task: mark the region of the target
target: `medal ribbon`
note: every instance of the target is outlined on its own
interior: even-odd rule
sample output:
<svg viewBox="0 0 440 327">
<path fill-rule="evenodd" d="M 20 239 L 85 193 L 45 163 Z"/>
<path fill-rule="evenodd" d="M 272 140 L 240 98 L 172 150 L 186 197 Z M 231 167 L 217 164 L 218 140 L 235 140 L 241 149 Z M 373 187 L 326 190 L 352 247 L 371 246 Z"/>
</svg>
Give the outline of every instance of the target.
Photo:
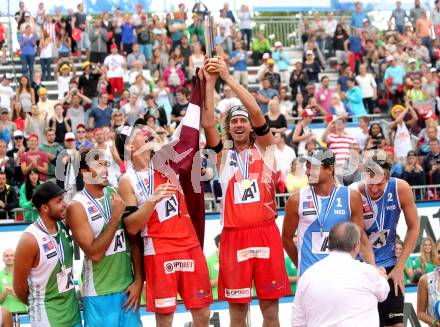
<svg viewBox="0 0 440 327">
<path fill-rule="evenodd" d="M 381 202 L 381 212 L 379 216 L 379 224 L 376 217 L 375 219 L 375 223 L 379 232 L 381 233 L 384 229 L 385 211 L 385 202 L 386 194 L 388 189 L 388 185 L 387 183 Z M 368 204 L 374 216 L 373 202 L 369 193 L 367 185 L 365 185 L 365 193 Z"/>
<path fill-rule="evenodd" d="M 108 225 L 111 213 L 111 209 L 105 189 L 104 190 L 104 202 L 105 208 L 102 207 L 101 204 L 92 197 L 84 187 L 83 191 L 84 195 L 97 207 L 100 213 Z"/>
<path fill-rule="evenodd" d="M 317 212 L 317 216 L 320 227 L 321 233 L 324 225 L 329 213 L 335 199 L 337 188 L 338 187 L 333 186 L 332 192 L 331 192 L 329 200 L 325 209 L 325 212 L 322 220 L 320 219 L 321 213 L 319 206 L 318 198 L 316 193 L 314 187 L 311 187 L 312 198 L 315 208 Z"/>
<path fill-rule="evenodd" d="M 38 217 L 36 222 L 40 229 L 46 234 L 47 234 L 50 240 L 51 241 L 55 248 L 56 253 L 63 270 L 65 269 L 65 262 L 64 249 L 62 244 L 61 235 L 59 235 L 59 242 L 57 242 L 54 238 L 49 232 L 42 220 L 41 217 Z"/>
<path fill-rule="evenodd" d="M 243 163 L 240 155 L 235 149 L 234 151 L 236 158 L 239 170 L 241 174 L 243 179 L 248 179 L 248 169 L 249 155 L 250 149 L 249 147 L 246 151 L 245 149 L 244 163 Z"/>
<path fill-rule="evenodd" d="M 133 169 L 137 178 L 138 182 L 141 186 L 143 190 L 146 195 L 146 200 L 148 197 L 148 196 L 152 194 L 154 190 L 154 167 L 152 162 L 151 161 L 149 166 L 148 173 L 148 178 L 147 176 L 148 182 L 148 188 L 147 188 L 143 179 L 141 179 L 141 178 L 134 168 L 133 166 Z"/>
</svg>

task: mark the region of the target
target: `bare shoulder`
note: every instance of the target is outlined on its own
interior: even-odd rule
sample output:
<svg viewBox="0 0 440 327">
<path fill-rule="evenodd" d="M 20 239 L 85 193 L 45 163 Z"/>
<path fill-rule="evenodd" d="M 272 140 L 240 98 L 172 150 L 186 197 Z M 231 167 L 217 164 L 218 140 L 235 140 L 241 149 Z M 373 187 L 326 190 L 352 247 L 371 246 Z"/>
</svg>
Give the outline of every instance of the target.
<svg viewBox="0 0 440 327">
<path fill-rule="evenodd" d="M 300 190 L 296 190 L 298 191 L 293 192 L 289 197 L 286 203 L 286 210 L 287 208 L 292 209 L 296 207 L 294 206 L 297 206 L 299 202 L 300 196 Z"/>
</svg>

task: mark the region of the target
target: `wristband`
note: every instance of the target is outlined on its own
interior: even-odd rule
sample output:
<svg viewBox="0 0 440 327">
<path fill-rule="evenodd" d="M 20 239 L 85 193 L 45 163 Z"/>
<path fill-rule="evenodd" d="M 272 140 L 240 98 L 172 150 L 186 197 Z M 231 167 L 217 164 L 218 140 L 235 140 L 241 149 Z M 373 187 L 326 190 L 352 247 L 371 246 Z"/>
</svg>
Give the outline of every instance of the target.
<svg viewBox="0 0 440 327">
<path fill-rule="evenodd" d="M 217 153 L 221 152 L 223 148 L 223 144 L 221 140 L 220 140 L 218 144 L 215 146 L 214 147 L 206 146 L 206 149 L 212 150 L 216 153 Z"/>
<path fill-rule="evenodd" d="M 265 124 L 259 127 L 254 127 L 254 130 L 257 136 L 263 136 L 270 132 L 270 128 L 267 123 L 263 123 Z"/>
</svg>

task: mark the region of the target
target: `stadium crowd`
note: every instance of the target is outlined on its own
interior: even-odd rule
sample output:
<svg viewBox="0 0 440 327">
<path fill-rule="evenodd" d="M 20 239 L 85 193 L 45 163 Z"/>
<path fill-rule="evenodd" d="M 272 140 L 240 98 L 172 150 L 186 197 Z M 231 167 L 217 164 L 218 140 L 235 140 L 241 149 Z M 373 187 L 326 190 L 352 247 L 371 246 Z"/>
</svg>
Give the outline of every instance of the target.
<svg viewBox="0 0 440 327">
<path fill-rule="evenodd" d="M 360 2 L 356 2 L 351 18 L 315 15 L 313 19 L 302 19 L 300 32 L 302 60 L 293 62 L 291 49 L 276 39 L 269 39 L 261 29 L 253 36 L 254 24 L 250 8 L 244 4 L 238 12 L 232 12 L 226 2 L 215 21 L 215 51 L 228 65 L 235 80 L 247 88 L 251 77 L 248 68 L 257 66 L 256 78 L 259 88 L 250 90 L 264 116 L 276 143 L 275 158 L 278 165 L 276 188 L 278 193 L 291 193 L 308 184 L 304 163 L 300 158 L 325 145 L 334 152 L 336 174 L 341 184 L 348 185 L 361 180 L 361 157 L 367 150 L 384 150 L 392 163 L 391 176 L 404 179 L 411 185 L 440 185 L 440 131 L 438 126 L 440 69 L 440 1 L 436 0 L 432 9 L 425 8 L 417 1 L 409 12 L 402 9 L 398 0 L 385 30 L 377 29 Z M 20 58 L 21 72 L 3 74 L 0 85 L 0 209 L 0 219 L 7 218 L 10 210 L 20 207 L 26 210 L 20 218 L 28 222 L 34 222 L 39 214 L 31 200 L 35 190 L 43 182 L 53 180 L 66 192 L 66 202 L 85 187 L 80 168 L 80 150 L 94 148 L 102 150 L 110 163 L 109 182 L 116 187 L 127 168 L 114 143 L 116 128 L 133 124 L 142 117 L 165 144 L 185 115 L 190 99 L 193 78 L 205 60 L 204 18 L 210 14 L 208 7 L 198 1 L 190 11 L 182 2 L 175 12 L 162 16 L 146 12 L 140 4 L 134 13 L 124 13 L 118 9 L 89 16 L 83 3 L 65 13 L 57 9 L 53 15 L 40 2 L 37 12 L 30 13 L 21 1 L 15 17 L 18 28 L 12 32 L 20 47 L 14 55 Z M 409 257 L 405 269 L 405 283 L 416 283 L 423 274 L 433 272 L 439 263 L 440 244 L 425 238 L 420 257 Z M 216 127 L 222 133 L 222 122 L 231 107 L 242 104 L 230 86 L 219 78 L 215 85 L 214 99 Z M 215 163 L 204 157 L 202 173 L 206 177 L 204 193 L 220 199 L 222 192 Z M 0 304 L 6 307 L 5 299 L 9 299 L 12 311 L 23 311 L 22 303 L 13 301 L 14 290 L 0 284 Z M 10 65 L 6 25 L 0 23 L 1 65 Z M 207 261 L 215 298 L 217 290 L 219 253 L 214 253 Z M 429 188 L 427 193 L 415 189 L 415 200 L 440 198 L 440 186 Z M 297 269 L 287 256 L 285 262 L 292 293 L 296 290 Z M 0 276 L 11 275 L 11 254 L 9 250 L 4 255 L 5 269 Z M 309 124 L 324 122 L 324 132 L 318 135 Z M 50 95 L 48 84 L 56 83 L 56 95 Z M 202 134 L 199 146 L 205 147 L 207 140 Z M 401 242 L 396 243 L 396 257 L 400 255 Z M 9 217 L 17 220 L 15 211 Z M 337 71 L 336 81 L 330 77 Z"/>
</svg>

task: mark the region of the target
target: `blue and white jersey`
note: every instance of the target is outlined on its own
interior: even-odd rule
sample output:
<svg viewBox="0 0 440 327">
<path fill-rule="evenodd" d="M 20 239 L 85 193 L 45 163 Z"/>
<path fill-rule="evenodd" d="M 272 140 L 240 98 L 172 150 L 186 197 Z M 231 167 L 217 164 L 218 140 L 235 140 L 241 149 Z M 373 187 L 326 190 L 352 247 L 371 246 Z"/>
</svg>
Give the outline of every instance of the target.
<svg viewBox="0 0 440 327">
<path fill-rule="evenodd" d="M 401 208 L 397 188 L 398 183 L 396 178 L 392 177 L 389 180 L 381 197 L 375 200 L 371 200 L 372 208 L 371 208 L 368 200 L 364 193 L 360 192 L 362 197 L 363 205 L 363 211 L 365 230 L 374 252 L 376 264 L 385 268 L 394 266 L 397 260 L 395 254 L 396 229 L 401 212 Z M 384 214 L 383 229 L 383 236 L 381 237 L 380 229 L 382 209 Z M 359 190 L 359 184 L 352 184 L 351 188 Z"/>
<path fill-rule="evenodd" d="M 322 227 L 322 234 L 321 236 L 320 224 L 319 220 L 323 221 L 327 205 L 330 200 L 330 196 L 326 197 L 317 196 L 318 206 L 320 209 L 320 217 L 318 221 L 317 211 L 315 207 L 311 190 L 308 185 L 300 190 L 299 206 L 298 210 L 299 220 L 297 231 L 298 241 L 299 272 L 301 276 L 310 266 L 326 257 L 329 253 L 328 242 L 328 238 L 330 230 L 334 225 L 340 222 L 350 221 L 351 214 L 350 201 L 350 191 L 347 186 L 337 185 L 335 192 L 334 201 L 329 209 L 327 217 Z"/>
</svg>

